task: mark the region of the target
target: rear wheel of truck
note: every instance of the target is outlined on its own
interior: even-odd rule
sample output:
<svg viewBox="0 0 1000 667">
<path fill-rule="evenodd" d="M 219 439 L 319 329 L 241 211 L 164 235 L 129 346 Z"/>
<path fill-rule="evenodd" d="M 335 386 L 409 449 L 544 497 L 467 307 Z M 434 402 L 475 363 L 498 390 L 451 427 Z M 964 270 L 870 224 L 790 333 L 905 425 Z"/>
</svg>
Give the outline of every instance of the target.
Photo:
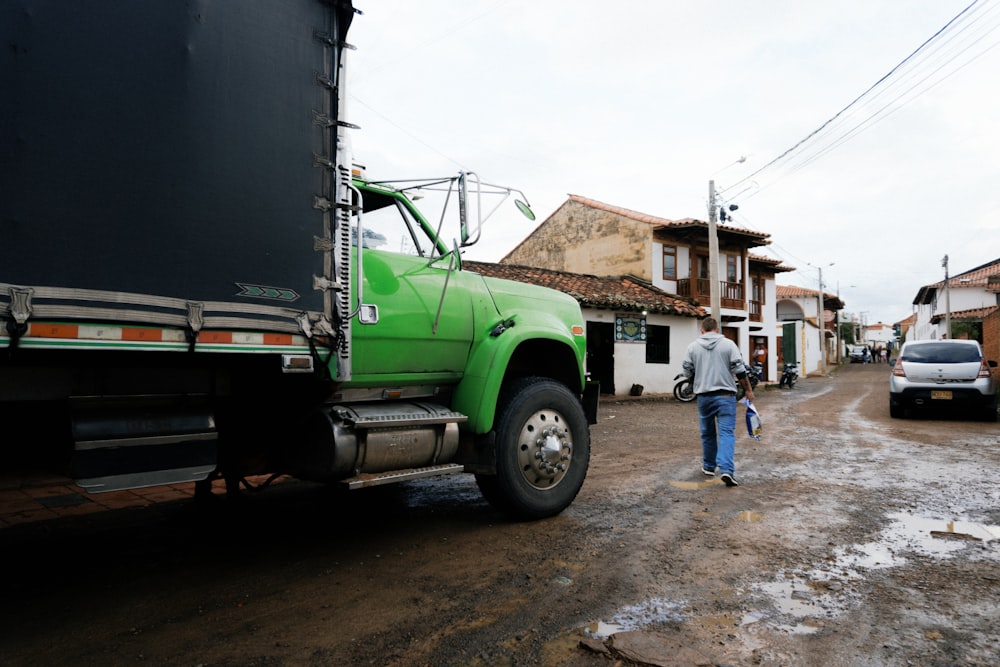
<svg viewBox="0 0 1000 667">
<path fill-rule="evenodd" d="M 590 448 L 589 428 L 580 400 L 564 385 L 546 378 L 528 377 L 516 381 L 502 391 L 496 419 L 496 475 L 476 475 L 477 482 L 485 498 L 496 507 L 523 519 L 537 519 L 557 515 L 573 501 L 583 484 L 589 464 Z"/>
</svg>

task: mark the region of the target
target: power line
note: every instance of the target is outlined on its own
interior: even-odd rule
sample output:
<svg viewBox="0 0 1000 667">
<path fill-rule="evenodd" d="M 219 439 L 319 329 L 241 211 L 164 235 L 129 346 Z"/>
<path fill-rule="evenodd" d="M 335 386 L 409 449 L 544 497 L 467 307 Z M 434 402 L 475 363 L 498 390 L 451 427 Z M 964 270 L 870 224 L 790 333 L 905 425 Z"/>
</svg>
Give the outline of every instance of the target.
<svg viewBox="0 0 1000 667">
<path fill-rule="evenodd" d="M 899 63 L 833 116 L 785 151 L 752 173 L 721 191 L 723 193 L 730 191 L 746 183 L 785 160 L 846 117 L 868 97 L 875 99 L 883 93 L 871 94 L 878 89 L 890 86 L 883 86 L 923 54 L 954 26 L 960 23 L 966 16 L 974 13 L 974 9 L 981 1 L 976 0 L 966 7 Z M 845 142 L 864 129 L 859 129 L 862 124 L 873 124 L 873 118 L 882 114 L 890 107 L 891 102 L 837 139 L 835 144 L 824 147 L 821 152 L 812 156 L 797 167 L 802 167 Z M 997 45 L 993 44 L 983 51 L 913 97 L 910 101 L 952 75 L 960 69 Z M 752 197 L 768 186 L 764 186 L 751 193 L 745 199 Z M 894 101 L 899 99 L 912 88 L 896 97 Z M 996 29 L 996 25 L 988 31 Z M 962 51 L 969 49 L 971 45 Z M 979 37 L 977 42 L 983 38 Z"/>
<path fill-rule="evenodd" d="M 873 102 L 895 86 L 904 85 L 908 87 L 827 144 L 819 148 L 811 155 L 807 155 L 799 162 L 791 167 L 790 173 L 796 172 L 829 153 L 861 133 L 890 116 L 940 84 L 1000 44 L 1000 40 L 994 42 L 937 79 L 932 78 L 966 53 L 992 32 L 1000 29 L 1000 23 L 987 27 L 984 33 L 976 37 L 976 41 L 967 44 L 953 54 L 945 53 L 946 60 L 940 64 L 930 63 L 933 68 L 927 73 L 915 70 L 906 78 L 898 79 L 871 98 Z M 963 32 L 981 22 L 981 18 L 959 31 Z M 920 76 L 915 83 L 910 84 L 910 79 Z M 917 92 L 911 95 L 918 88 Z"/>
</svg>

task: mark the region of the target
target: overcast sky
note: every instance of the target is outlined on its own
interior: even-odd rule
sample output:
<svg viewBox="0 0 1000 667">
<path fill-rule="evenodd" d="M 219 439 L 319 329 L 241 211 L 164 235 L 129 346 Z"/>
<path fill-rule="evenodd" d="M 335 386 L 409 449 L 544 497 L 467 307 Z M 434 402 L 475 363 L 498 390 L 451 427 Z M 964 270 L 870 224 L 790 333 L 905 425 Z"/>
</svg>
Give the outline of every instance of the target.
<svg viewBox="0 0 1000 667">
<path fill-rule="evenodd" d="M 826 292 L 840 294 L 847 312 L 864 313 L 867 321 L 893 323 L 909 315 L 919 287 L 944 279 L 943 257 L 947 255 L 952 276 L 1000 257 L 1000 0 L 761 0 L 571 0 L 355 0 L 358 15 L 350 32 L 349 120 L 363 128 L 352 133 L 355 155 L 373 178 L 413 178 L 476 171 L 484 180 L 523 189 L 538 218 L 532 224 L 508 204 L 489 221 L 480 243 L 466 251 L 467 258 L 497 262 L 573 193 L 664 218 L 708 218 L 708 182 L 714 180 L 725 204 L 739 204 L 731 224 L 771 235 L 771 245 L 753 250 L 797 269 L 778 276 L 779 284 L 817 288 L 820 266 Z"/>
</svg>

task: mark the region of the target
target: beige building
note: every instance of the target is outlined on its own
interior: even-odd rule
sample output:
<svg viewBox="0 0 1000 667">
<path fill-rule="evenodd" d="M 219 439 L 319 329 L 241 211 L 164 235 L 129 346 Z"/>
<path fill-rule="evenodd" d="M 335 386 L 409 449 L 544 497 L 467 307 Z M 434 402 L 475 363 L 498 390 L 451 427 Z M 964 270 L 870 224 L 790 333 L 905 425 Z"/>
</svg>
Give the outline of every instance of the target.
<svg viewBox="0 0 1000 667">
<path fill-rule="evenodd" d="M 501 264 L 542 267 L 560 271 L 608 276 L 633 275 L 663 291 L 687 299 L 707 310 L 710 304 L 709 226 L 707 222 L 690 218 L 673 221 L 571 194 L 568 199 L 502 260 Z M 768 234 L 720 224 L 717 229 L 719 251 L 718 272 L 722 332 L 737 343 L 746 361 L 750 361 L 751 352 L 759 343 L 768 351 L 765 372 L 765 379 L 777 380 L 777 356 L 775 274 L 793 269 L 781 266 L 779 261 L 753 255 L 750 249 L 770 244 Z"/>
</svg>

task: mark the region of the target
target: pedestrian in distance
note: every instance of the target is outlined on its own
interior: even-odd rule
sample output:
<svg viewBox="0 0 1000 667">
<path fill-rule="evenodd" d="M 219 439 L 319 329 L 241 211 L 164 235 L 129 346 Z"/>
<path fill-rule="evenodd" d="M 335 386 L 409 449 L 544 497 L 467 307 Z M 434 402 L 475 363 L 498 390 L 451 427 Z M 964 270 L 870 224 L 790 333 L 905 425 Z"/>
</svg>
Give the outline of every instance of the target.
<svg viewBox="0 0 1000 667">
<path fill-rule="evenodd" d="M 766 375 L 767 369 L 767 355 L 768 355 L 766 347 L 762 343 L 758 342 L 753 353 L 753 361 L 760 364 L 761 372 L 762 374 Z"/>
<path fill-rule="evenodd" d="M 688 346 L 682 364 L 682 373 L 692 381 L 697 400 L 702 448 L 702 473 L 713 478 L 718 470 L 722 481 L 730 487 L 739 485 L 735 475 L 736 386 L 737 379 L 745 389 L 747 401 L 754 402 L 754 393 L 747 375 L 747 369 L 737 345 L 719 332 L 718 322 L 713 317 L 706 317 L 700 325 L 701 335 Z"/>
</svg>

